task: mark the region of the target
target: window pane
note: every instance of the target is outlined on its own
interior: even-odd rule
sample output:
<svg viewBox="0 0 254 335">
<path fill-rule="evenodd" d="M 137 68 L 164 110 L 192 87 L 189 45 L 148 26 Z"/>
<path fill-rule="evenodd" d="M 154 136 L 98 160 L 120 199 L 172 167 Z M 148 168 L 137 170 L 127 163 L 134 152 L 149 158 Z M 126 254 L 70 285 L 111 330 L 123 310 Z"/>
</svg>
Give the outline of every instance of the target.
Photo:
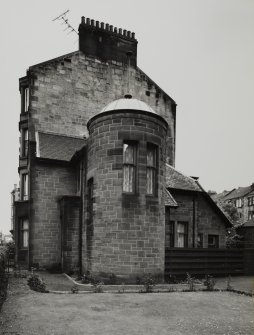
<svg viewBox="0 0 254 335">
<path fill-rule="evenodd" d="M 123 191 L 126 192 L 133 192 L 134 190 L 134 167 L 129 165 L 124 165 L 123 170 Z"/>
<path fill-rule="evenodd" d="M 23 247 L 28 247 L 28 231 L 23 231 Z"/>
<path fill-rule="evenodd" d="M 149 148 L 148 146 L 147 151 L 147 166 L 155 167 L 155 149 L 153 148 Z"/>
<path fill-rule="evenodd" d="M 22 226 L 23 230 L 28 229 L 28 219 L 24 219 L 23 222 L 23 228 Z"/>
<path fill-rule="evenodd" d="M 154 192 L 154 172 L 152 168 L 147 168 L 147 194 L 153 194 Z"/>
<path fill-rule="evenodd" d="M 187 247 L 188 245 L 188 238 L 187 227 L 187 223 L 183 222 L 179 222 L 178 224 L 177 222 L 177 247 Z"/>
<path fill-rule="evenodd" d="M 124 163 L 133 164 L 134 164 L 134 146 L 129 144 L 124 144 Z"/>
</svg>

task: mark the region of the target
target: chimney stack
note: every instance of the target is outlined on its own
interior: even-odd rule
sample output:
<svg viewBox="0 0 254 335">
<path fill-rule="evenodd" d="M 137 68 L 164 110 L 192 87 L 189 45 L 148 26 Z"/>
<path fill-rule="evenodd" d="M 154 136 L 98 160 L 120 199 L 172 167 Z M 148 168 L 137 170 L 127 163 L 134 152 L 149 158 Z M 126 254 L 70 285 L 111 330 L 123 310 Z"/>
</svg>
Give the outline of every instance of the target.
<svg viewBox="0 0 254 335">
<path fill-rule="evenodd" d="M 127 52 L 131 51 L 132 55 L 129 61 L 131 66 L 136 67 L 137 59 L 137 41 L 135 38 L 135 33 L 124 29 L 115 27 L 107 23 L 96 21 L 93 19 L 82 17 L 81 19 L 81 23 L 79 27 L 79 50 L 83 52 L 86 55 L 94 57 L 106 62 L 107 61 L 112 61 L 112 60 L 127 64 L 128 62 L 126 55 Z"/>
</svg>

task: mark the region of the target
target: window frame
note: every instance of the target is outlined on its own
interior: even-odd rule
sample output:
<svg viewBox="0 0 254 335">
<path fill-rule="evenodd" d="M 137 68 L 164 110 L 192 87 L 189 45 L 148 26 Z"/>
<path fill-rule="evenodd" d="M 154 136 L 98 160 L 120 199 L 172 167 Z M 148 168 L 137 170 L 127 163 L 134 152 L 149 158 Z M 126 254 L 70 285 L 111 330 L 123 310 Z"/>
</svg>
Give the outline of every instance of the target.
<svg viewBox="0 0 254 335">
<path fill-rule="evenodd" d="M 189 222 L 187 221 L 177 221 L 176 231 L 177 241 L 177 247 L 180 248 L 188 248 L 188 232 Z M 179 232 L 179 226 L 182 225 L 184 226 L 184 230 L 183 232 Z M 183 237 L 183 246 L 179 245 L 180 243 L 180 237 Z"/>
<path fill-rule="evenodd" d="M 197 238 L 197 248 L 203 248 L 204 246 L 204 234 L 202 233 L 198 233 Z"/>
<path fill-rule="evenodd" d="M 207 240 L 207 244 L 208 248 L 216 249 L 219 248 L 219 235 L 213 234 L 208 234 Z M 215 243 L 211 244 L 210 242 L 209 244 L 209 238 L 215 238 Z"/>
<path fill-rule="evenodd" d="M 27 250 L 29 246 L 29 221 L 27 217 L 21 217 L 19 221 L 19 248 Z M 24 223 L 27 223 L 27 227 L 24 228 Z M 23 242 L 27 241 L 26 242 L 26 243 Z M 25 238 L 26 235 L 26 240 Z"/>
<path fill-rule="evenodd" d="M 21 176 L 21 200 L 26 201 L 29 199 L 28 180 L 28 173 L 22 173 Z"/>
<path fill-rule="evenodd" d="M 138 145 L 136 141 L 124 141 L 123 144 L 123 163 L 122 170 L 123 174 L 122 181 L 123 179 L 122 186 L 122 192 L 125 194 L 135 194 L 137 190 L 136 179 L 137 181 L 137 157 Z M 133 148 L 133 162 L 129 162 L 125 161 L 126 155 L 125 157 L 125 153 L 126 151 L 125 146 L 129 146 Z M 127 169 L 129 172 L 129 180 L 127 180 L 125 172 Z M 130 173 L 131 171 L 132 179 L 131 188 L 130 186 Z M 126 185 L 129 187 L 125 188 L 125 186 Z"/>
<path fill-rule="evenodd" d="M 148 142 L 147 144 L 146 153 L 146 195 L 149 196 L 156 196 L 157 194 L 157 178 L 158 172 L 157 174 L 158 168 L 158 146 L 152 143 Z M 149 164 L 148 159 L 148 153 L 149 151 L 153 153 L 153 164 Z M 149 175 L 150 174 L 151 176 L 151 185 L 152 190 L 150 191 L 148 186 L 150 183 L 148 180 L 150 178 Z M 149 173 L 150 171 L 151 173 L 151 174 Z"/>
<path fill-rule="evenodd" d="M 27 157 L 28 155 L 28 138 L 29 134 L 28 132 L 28 128 L 22 128 L 21 133 L 21 157 Z"/>
<path fill-rule="evenodd" d="M 167 248 L 174 248 L 175 246 L 175 221 L 171 220 L 167 223 L 168 230 L 165 235 L 166 239 L 165 243 Z"/>
</svg>

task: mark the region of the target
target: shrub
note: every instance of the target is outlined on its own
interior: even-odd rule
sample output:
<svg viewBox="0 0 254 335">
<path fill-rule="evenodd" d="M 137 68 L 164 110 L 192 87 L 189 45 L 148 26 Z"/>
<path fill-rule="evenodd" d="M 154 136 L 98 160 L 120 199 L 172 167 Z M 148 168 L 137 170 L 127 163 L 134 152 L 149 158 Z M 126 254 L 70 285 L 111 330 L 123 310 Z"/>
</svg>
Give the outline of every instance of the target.
<svg viewBox="0 0 254 335">
<path fill-rule="evenodd" d="M 93 288 L 93 292 L 96 293 L 102 293 L 103 291 L 103 282 L 99 281 L 94 281 L 92 284 Z"/>
<path fill-rule="evenodd" d="M 27 283 L 31 289 L 35 291 L 44 293 L 49 292 L 46 289 L 46 285 L 44 281 L 43 281 L 41 277 L 40 278 L 37 274 L 33 274 L 31 275 L 30 275 L 27 281 Z"/>
<path fill-rule="evenodd" d="M 111 285 L 116 285 L 117 283 L 117 276 L 113 273 L 112 272 L 109 276 L 108 284 Z"/>
<path fill-rule="evenodd" d="M 186 275 L 186 281 L 189 287 L 189 291 L 195 291 L 195 278 L 193 277 L 188 273 Z"/>
<path fill-rule="evenodd" d="M 74 294 L 79 292 L 78 286 L 77 285 L 73 285 L 71 289 L 71 292 Z"/>
<path fill-rule="evenodd" d="M 145 289 L 145 293 L 149 293 L 153 292 L 154 286 L 155 288 L 156 283 L 155 279 L 150 275 L 152 274 L 148 274 L 146 275 L 145 275 L 141 281 L 141 282 L 143 285 Z"/>
<path fill-rule="evenodd" d="M 0 245 L 0 310 L 2 305 L 2 304 L 6 297 L 7 293 L 8 280 L 8 276 L 6 272 L 6 255 L 7 251 L 6 247 L 1 247 Z"/>
<path fill-rule="evenodd" d="M 208 275 L 207 275 L 204 281 L 204 286 L 206 287 L 207 291 L 213 291 L 216 283 L 215 279 L 212 276 Z"/>
</svg>

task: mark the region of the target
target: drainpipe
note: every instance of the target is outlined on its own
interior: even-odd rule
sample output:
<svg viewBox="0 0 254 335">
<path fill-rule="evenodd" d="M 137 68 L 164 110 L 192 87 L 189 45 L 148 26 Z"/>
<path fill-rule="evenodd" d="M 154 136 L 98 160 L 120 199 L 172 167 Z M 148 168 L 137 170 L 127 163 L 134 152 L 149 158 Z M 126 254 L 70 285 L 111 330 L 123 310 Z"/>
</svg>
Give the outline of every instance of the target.
<svg viewBox="0 0 254 335">
<path fill-rule="evenodd" d="M 83 223 L 83 202 L 84 178 L 84 157 L 81 162 L 80 171 L 81 178 L 80 179 L 80 206 L 79 225 L 79 270 L 80 276 L 82 273 L 82 242 L 83 240 L 82 235 L 83 231 L 82 227 Z"/>
</svg>

